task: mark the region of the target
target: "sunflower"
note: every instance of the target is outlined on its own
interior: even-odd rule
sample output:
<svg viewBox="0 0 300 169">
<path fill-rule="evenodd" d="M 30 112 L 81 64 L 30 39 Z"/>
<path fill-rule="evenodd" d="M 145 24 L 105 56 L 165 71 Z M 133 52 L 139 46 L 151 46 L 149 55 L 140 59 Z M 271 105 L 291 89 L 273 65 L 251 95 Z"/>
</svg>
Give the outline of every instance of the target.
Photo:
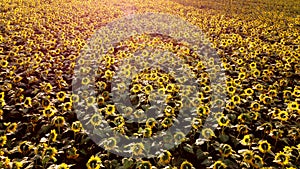
<svg viewBox="0 0 300 169">
<path fill-rule="evenodd" d="M 105 71 L 105 75 L 104 76 L 107 80 L 111 80 L 111 79 L 113 76 L 114 72 L 108 69 L 108 70 Z"/>
<path fill-rule="evenodd" d="M 106 108 L 105 111 L 106 115 L 113 115 L 115 113 L 116 109 L 115 105 L 108 104 L 107 106 L 106 104 Z"/>
<path fill-rule="evenodd" d="M 264 96 L 263 98 L 262 96 L 262 102 L 266 105 L 268 105 L 272 103 L 272 98 L 268 96 Z"/>
<path fill-rule="evenodd" d="M 20 82 L 23 78 L 20 76 L 18 75 L 13 78 L 13 82 L 16 83 Z"/>
<path fill-rule="evenodd" d="M 71 96 L 71 100 L 70 98 L 71 102 L 77 103 L 78 101 L 79 103 L 79 96 L 76 94 L 72 94 Z"/>
<path fill-rule="evenodd" d="M 254 156 L 254 152 L 251 150 L 242 150 L 238 152 L 243 155 L 243 161 L 244 161 L 248 163 L 252 163 L 252 160 Z"/>
<path fill-rule="evenodd" d="M 186 141 L 185 134 L 182 132 L 179 131 L 175 133 L 174 136 L 175 143 L 180 143 L 184 141 L 185 139 Z"/>
<path fill-rule="evenodd" d="M 151 169 L 152 167 L 152 165 L 150 161 L 143 161 L 139 163 L 138 162 L 137 169 Z"/>
<path fill-rule="evenodd" d="M 143 136 L 146 137 L 151 137 L 152 133 L 152 128 L 148 127 L 144 129 L 143 132 Z"/>
<path fill-rule="evenodd" d="M 240 72 L 238 75 L 238 79 L 242 80 L 246 79 L 246 73 L 244 72 Z"/>
<path fill-rule="evenodd" d="M 143 88 L 143 89 L 145 93 L 145 94 L 149 95 L 152 90 L 153 90 L 153 86 L 149 84 L 147 85 Z"/>
<path fill-rule="evenodd" d="M 62 102 L 64 101 L 66 97 L 66 93 L 63 91 L 61 91 L 57 93 L 56 94 L 57 101 L 58 99 L 61 103 Z"/>
<path fill-rule="evenodd" d="M 240 142 L 241 144 L 245 146 L 250 146 L 252 142 L 251 135 L 247 134 L 246 136 L 245 134 L 243 138 Z"/>
<path fill-rule="evenodd" d="M 209 114 L 209 110 L 210 110 L 208 106 L 199 106 L 201 107 L 197 107 L 197 112 L 198 116 L 202 117 L 203 116 Z"/>
<path fill-rule="evenodd" d="M 214 163 L 210 168 L 217 169 L 226 169 L 227 167 L 227 165 L 221 161 L 219 160 L 215 162 Z"/>
<path fill-rule="evenodd" d="M 245 91 L 244 89 L 244 93 L 248 96 L 252 96 L 254 92 L 253 89 L 249 88 L 248 87 Z"/>
<path fill-rule="evenodd" d="M 162 122 L 161 121 L 161 125 L 165 128 L 169 128 L 168 127 L 172 126 L 173 122 L 171 118 L 165 117 L 167 118 L 164 118 Z"/>
<path fill-rule="evenodd" d="M 204 138 L 208 140 L 209 140 L 213 137 L 216 137 L 214 131 L 212 129 L 208 128 L 203 128 L 205 129 L 202 129 L 201 133 Z"/>
<path fill-rule="evenodd" d="M 237 131 L 241 134 L 247 134 L 249 130 L 249 127 L 247 125 L 243 124 L 239 124 L 238 126 L 237 124 Z"/>
<path fill-rule="evenodd" d="M 97 156 L 92 155 L 86 164 L 87 169 L 100 169 L 102 162 L 102 160 Z"/>
<path fill-rule="evenodd" d="M 42 85 L 42 88 L 44 92 L 49 93 L 52 91 L 53 87 L 50 83 L 46 83 L 45 85 Z"/>
<path fill-rule="evenodd" d="M 23 104 L 25 108 L 31 108 L 32 106 L 32 99 L 30 97 L 26 97 L 26 98 Z"/>
<path fill-rule="evenodd" d="M 103 144 L 105 149 L 107 150 L 111 150 L 115 148 L 117 143 L 116 139 L 113 137 L 109 137 L 111 138 L 106 139 Z"/>
<path fill-rule="evenodd" d="M 259 113 L 254 111 L 255 112 L 250 112 L 248 113 L 251 120 L 257 120 L 258 116 L 259 118 Z"/>
<path fill-rule="evenodd" d="M 82 125 L 80 121 L 76 121 L 72 123 L 71 130 L 75 132 L 76 133 L 81 131 L 82 127 Z"/>
<path fill-rule="evenodd" d="M 229 95 L 233 95 L 236 91 L 236 87 L 232 86 L 228 86 L 226 89 Z"/>
<path fill-rule="evenodd" d="M 12 169 L 21 169 L 23 167 L 23 163 L 22 162 L 14 161 L 13 161 L 12 165 Z"/>
<path fill-rule="evenodd" d="M 57 169 L 69 169 L 69 166 L 65 163 L 61 163 L 61 164 L 57 166 Z"/>
<path fill-rule="evenodd" d="M 134 84 L 131 89 L 131 90 L 133 93 L 137 93 L 141 91 L 142 87 L 140 84 Z"/>
<path fill-rule="evenodd" d="M 95 113 L 95 115 L 94 113 L 90 119 L 90 122 L 94 127 L 99 126 L 102 122 L 102 118 L 100 114 L 99 113 Z"/>
<path fill-rule="evenodd" d="M 258 144 L 260 145 L 258 147 L 260 152 L 265 153 L 266 153 L 271 151 L 271 147 L 270 143 L 266 140 L 260 140 Z"/>
<path fill-rule="evenodd" d="M 55 129 L 51 130 L 49 137 L 49 141 L 50 140 L 53 142 L 55 142 L 57 137 L 57 134 Z"/>
<path fill-rule="evenodd" d="M 272 129 L 270 132 L 269 136 L 270 136 L 275 139 L 281 138 L 283 134 L 284 131 L 280 129 Z"/>
<path fill-rule="evenodd" d="M 136 143 L 131 146 L 130 149 L 133 155 L 139 155 L 143 154 L 144 148 L 144 144 L 140 142 L 141 143 Z"/>
<path fill-rule="evenodd" d="M 258 102 L 255 102 L 251 103 L 251 104 L 250 108 L 254 111 L 259 111 L 260 109 L 260 104 Z"/>
<path fill-rule="evenodd" d="M 174 91 L 174 86 L 176 85 L 172 84 L 167 84 L 167 86 L 165 88 L 166 91 L 171 93 L 172 92 Z"/>
<path fill-rule="evenodd" d="M 154 118 L 148 118 L 146 121 L 146 126 L 150 128 L 153 128 L 157 123 L 156 119 Z"/>
<path fill-rule="evenodd" d="M 251 72 L 253 77 L 256 78 L 258 78 L 259 77 L 261 73 L 260 70 L 256 69 L 253 69 Z"/>
<path fill-rule="evenodd" d="M 194 169 L 193 165 L 191 164 L 193 163 L 191 163 L 186 160 L 182 162 L 180 166 L 180 169 Z"/>
<path fill-rule="evenodd" d="M 230 101 L 226 103 L 226 108 L 230 109 L 228 110 L 233 110 L 235 107 L 236 106 L 233 101 L 230 100 Z"/>
<path fill-rule="evenodd" d="M 299 108 L 299 104 L 295 101 L 291 102 L 288 103 L 288 108 L 287 106 L 288 110 L 294 111 L 292 110 L 298 110 Z"/>
<path fill-rule="evenodd" d="M 123 127 L 125 124 L 125 120 L 123 116 L 120 115 L 114 119 L 114 121 L 115 125 L 119 128 Z"/>
<path fill-rule="evenodd" d="M 5 134 L 4 136 L 0 136 L 0 146 L 2 147 L 6 144 L 7 140 L 7 136 Z"/>
<path fill-rule="evenodd" d="M 65 102 L 63 105 L 63 109 L 64 111 L 68 111 L 72 110 L 72 106 L 73 106 L 72 102 Z"/>
<path fill-rule="evenodd" d="M 289 119 L 289 115 L 287 111 L 280 111 L 277 116 L 278 119 L 282 121 L 287 121 Z"/>
<path fill-rule="evenodd" d="M 281 151 L 277 153 L 276 152 L 274 160 L 272 161 L 283 166 L 286 165 L 288 165 L 290 157 L 290 155 L 285 153 Z"/>
<path fill-rule="evenodd" d="M 5 94 L 4 92 L 0 92 L 0 100 L 4 100 Z"/>
<path fill-rule="evenodd" d="M 49 107 L 43 110 L 42 111 L 44 116 L 48 118 L 52 117 L 55 113 L 55 109 L 51 108 L 53 107 Z"/>
<path fill-rule="evenodd" d="M 8 168 L 10 168 L 10 159 L 7 157 L 6 156 L 5 158 L 2 154 L 0 155 L 4 157 L 1 157 L 0 158 L 1 167 Z"/>
<path fill-rule="evenodd" d="M 67 158 L 70 159 L 74 159 L 78 158 L 79 154 L 77 153 L 77 149 L 74 147 L 70 147 L 72 148 L 68 148 L 67 151 Z"/>
<path fill-rule="evenodd" d="M 230 121 L 227 116 L 221 115 L 222 116 L 217 119 L 219 126 L 226 127 L 228 126 Z"/>
<path fill-rule="evenodd" d="M 10 133 L 14 133 L 16 130 L 18 126 L 19 125 L 15 122 L 8 124 L 7 128 L 6 129 L 7 132 Z"/>
<path fill-rule="evenodd" d="M 172 154 L 168 151 L 167 150 L 165 151 L 159 155 L 159 159 L 158 163 L 162 165 L 166 165 L 170 163 Z"/>
<path fill-rule="evenodd" d="M 83 79 L 82 77 L 81 84 L 84 85 L 88 85 L 90 83 L 90 79 L 86 77 L 84 77 Z"/>
<path fill-rule="evenodd" d="M 2 68 L 6 68 L 8 65 L 8 61 L 4 60 L 0 60 L 0 64 Z"/>
<path fill-rule="evenodd" d="M 86 103 L 88 107 L 92 106 L 92 104 L 93 106 L 96 100 L 94 96 L 89 96 L 91 97 L 87 97 L 85 100 Z"/>
<path fill-rule="evenodd" d="M 192 127 L 195 129 L 199 129 L 202 125 L 202 120 L 198 118 L 193 118 L 191 122 Z"/>
<path fill-rule="evenodd" d="M 168 105 L 168 106 L 165 107 L 164 112 L 166 116 L 173 116 L 175 111 L 174 108 Z"/>
<path fill-rule="evenodd" d="M 227 144 L 221 144 L 219 151 L 223 157 L 227 157 L 231 155 L 234 151 L 233 151 L 231 146 Z"/>
<path fill-rule="evenodd" d="M 43 98 L 42 101 L 42 107 L 45 109 L 49 108 L 51 105 L 51 103 L 49 99 L 47 98 Z"/>
<path fill-rule="evenodd" d="M 100 106 L 104 105 L 105 101 L 104 97 L 100 96 L 98 96 L 96 100 L 97 100 L 98 105 Z"/>
<path fill-rule="evenodd" d="M 242 123 L 244 123 L 250 119 L 250 117 L 248 113 L 242 113 L 238 116 L 238 120 Z"/>
<path fill-rule="evenodd" d="M 240 104 L 241 100 L 239 96 L 237 95 L 235 95 L 231 97 L 231 101 L 235 103 L 233 104 Z"/>
<path fill-rule="evenodd" d="M 33 146 L 29 144 L 31 143 L 27 141 L 23 141 L 19 143 L 18 150 L 20 153 L 25 154 L 29 152 L 33 147 Z"/>
<path fill-rule="evenodd" d="M 65 118 L 62 116 L 55 116 L 52 121 L 52 124 L 56 126 L 57 127 L 63 127 L 65 124 Z"/>
<path fill-rule="evenodd" d="M 264 166 L 264 162 L 263 158 L 256 154 L 253 156 L 252 165 L 256 168 L 262 168 L 263 164 Z"/>
</svg>

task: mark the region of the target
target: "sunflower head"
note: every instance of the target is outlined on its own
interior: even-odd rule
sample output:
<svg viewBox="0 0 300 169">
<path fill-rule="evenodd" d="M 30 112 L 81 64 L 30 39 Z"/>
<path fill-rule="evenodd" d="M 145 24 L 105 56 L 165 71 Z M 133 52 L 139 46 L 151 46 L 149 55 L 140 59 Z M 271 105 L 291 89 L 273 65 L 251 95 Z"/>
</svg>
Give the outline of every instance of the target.
<svg viewBox="0 0 300 169">
<path fill-rule="evenodd" d="M 51 130 L 49 137 L 49 141 L 50 140 L 53 142 L 55 142 L 57 137 L 57 134 L 55 129 Z"/>
<path fill-rule="evenodd" d="M 222 115 L 221 117 L 217 118 L 217 123 L 218 121 L 219 126 L 226 127 L 228 126 L 230 121 L 227 116 Z"/>
<path fill-rule="evenodd" d="M 253 167 L 257 168 L 261 168 L 264 164 L 264 162 L 263 158 L 256 154 L 253 156 L 253 158 L 252 163 Z"/>
<path fill-rule="evenodd" d="M 53 159 L 56 155 L 58 152 L 56 148 L 54 147 L 47 147 L 44 149 L 43 156 L 47 156 L 48 157 L 51 159 Z"/>
<path fill-rule="evenodd" d="M 180 166 L 180 169 L 194 169 L 193 164 L 186 160 L 182 162 Z"/>
<path fill-rule="evenodd" d="M 143 154 L 144 148 L 144 144 L 140 142 L 141 143 L 136 143 L 132 145 L 130 149 L 133 155 L 139 155 Z"/>
<path fill-rule="evenodd" d="M 212 129 L 208 128 L 204 128 L 201 133 L 202 135 L 205 139 L 209 140 L 214 137 L 216 137 L 214 131 Z"/>
<path fill-rule="evenodd" d="M 81 131 L 82 127 L 82 125 L 80 121 L 77 121 L 73 122 L 71 127 L 72 131 L 74 131 L 76 133 Z"/>
<path fill-rule="evenodd" d="M 115 138 L 113 137 L 109 137 L 111 138 L 106 139 L 103 144 L 106 150 L 111 150 L 116 147 L 117 142 Z"/>
<path fill-rule="evenodd" d="M 281 152 L 276 153 L 275 157 L 273 162 L 274 162 L 283 166 L 288 164 L 289 163 L 290 155 L 291 154 L 286 154 L 286 153 L 279 151 Z"/>
<path fill-rule="evenodd" d="M 53 118 L 52 124 L 53 124 L 57 127 L 63 127 L 65 124 L 65 118 L 62 116 L 57 116 Z"/>
<path fill-rule="evenodd" d="M 163 165 L 166 165 L 170 163 L 171 158 L 172 154 L 168 151 L 165 151 L 159 155 L 159 163 Z"/>
<path fill-rule="evenodd" d="M 152 167 L 152 165 L 150 161 L 142 161 L 138 163 L 137 168 L 138 169 L 151 169 Z"/>
<path fill-rule="evenodd" d="M 266 140 L 261 141 L 263 140 L 259 141 L 258 145 L 259 143 L 259 146 L 258 147 L 260 152 L 265 153 L 270 152 L 271 148 L 271 147 L 270 143 Z"/>
<path fill-rule="evenodd" d="M 0 146 L 2 147 L 6 144 L 7 140 L 7 136 L 5 134 L 4 136 L 0 136 Z"/>
<path fill-rule="evenodd" d="M 252 136 L 248 134 L 246 136 L 245 134 L 243 138 L 240 142 L 241 144 L 245 146 L 248 146 L 252 144 Z"/>
<path fill-rule="evenodd" d="M 100 169 L 102 162 L 102 160 L 97 156 L 92 155 L 86 164 L 87 169 Z"/>
<path fill-rule="evenodd" d="M 57 166 L 59 167 L 56 168 L 61 169 L 69 169 L 69 166 L 65 163 L 63 163 Z"/>
<path fill-rule="evenodd" d="M 221 161 L 219 160 L 215 162 L 214 163 L 211 167 L 211 168 L 216 169 L 226 169 L 227 167 L 227 165 Z"/>
<path fill-rule="evenodd" d="M 227 157 L 231 155 L 233 151 L 231 146 L 227 144 L 221 144 L 219 151 L 223 157 Z"/>
</svg>

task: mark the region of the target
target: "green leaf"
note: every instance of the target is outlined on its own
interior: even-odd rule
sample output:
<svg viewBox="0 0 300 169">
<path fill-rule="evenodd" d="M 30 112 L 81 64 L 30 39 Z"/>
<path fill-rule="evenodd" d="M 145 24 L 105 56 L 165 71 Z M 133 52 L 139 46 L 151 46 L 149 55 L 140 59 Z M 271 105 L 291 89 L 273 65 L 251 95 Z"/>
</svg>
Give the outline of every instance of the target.
<svg viewBox="0 0 300 169">
<path fill-rule="evenodd" d="M 225 159 L 224 162 L 227 166 L 233 166 L 234 164 L 231 160 L 227 159 Z"/>
<path fill-rule="evenodd" d="M 219 135 L 219 139 L 224 143 L 228 141 L 229 140 L 229 136 L 225 134 L 221 135 Z"/>
<path fill-rule="evenodd" d="M 44 165 L 49 162 L 50 159 L 49 156 L 45 156 L 42 160 L 42 164 Z"/>
<path fill-rule="evenodd" d="M 200 160 L 204 158 L 205 156 L 202 150 L 201 149 L 197 149 L 196 154 L 198 160 Z"/>
<path fill-rule="evenodd" d="M 127 169 L 131 167 L 134 163 L 132 159 L 124 158 L 122 161 L 124 169 Z"/>
<path fill-rule="evenodd" d="M 194 154 L 193 147 L 191 145 L 187 144 L 182 148 L 185 150 L 185 151 L 190 153 Z"/>
</svg>

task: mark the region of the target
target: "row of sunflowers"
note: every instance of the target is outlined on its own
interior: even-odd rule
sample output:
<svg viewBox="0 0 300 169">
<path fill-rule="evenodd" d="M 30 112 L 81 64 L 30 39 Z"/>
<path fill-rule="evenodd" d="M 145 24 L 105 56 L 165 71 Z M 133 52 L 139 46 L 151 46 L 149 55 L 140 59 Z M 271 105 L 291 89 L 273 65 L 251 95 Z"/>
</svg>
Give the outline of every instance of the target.
<svg viewBox="0 0 300 169">
<path fill-rule="evenodd" d="M 52 168 L 65 169 L 70 168 L 87 169 L 111 168 L 124 169 L 131 168 L 146 169 L 155 168 L 174 169 L 211 168 L 215 169 L 226 168 L 272 168 L 299 169 L 300 165 L 300 52 L 300 10 L 294 1 L 277 0 L 273 2 L 258 0 L 238 1 L 154 0 L 144 1 L 138 0 L 2 0 L 0 7 L 0 162 L 0 168 Z M 196 26 L 201 29 L 220 58 L 223 67 L 214 66 L 214 60 L 209 60 L 205 63 L 197 58 L 191 46 L 163 35 L 146 33 L 124 39 L 110 48 L 103 59 L 99 61 L 100 68 L 94 70 L 88 67 L 76 68 L 88 62 L 81 56 L 81 51 L 95 31 L 123 16 L 146 13 L 146 12 L 163 13 L 178 17 Z M 196 81 L 201 88 L 195 100 L 187 97 L 191 91 L 180 94 L 182 88 L 175 82 L 187 80 L 189 78 L 176 79 L 171 73 L 156 69 L 146 69 L 132 78 L 129 84 L 119 83 L 116 87 L 119 93 L 118 98 L 128 98 L 137 110 L 129 106 L 121 108 L 114 104 L 112 97 L 114 90 L 111 81 L 113 76 L 121 72 L 123 77 L 130 77 L 132 64 L 121 65 L 123 59 L 132 57 L 138 50 L 141 58 L 151 57 L 153 47 L 163 52 L 167 50 L 187 61 L 177 69 L 189 68 L 195 72 Z M 142 142 L 132 145 L 129 149 L 130 157 L 123 157 L 110 151 L 118 149 L 117 138 L 111 137 L 99 145 L 90 137 L 95 128 L 101 128 L 104 120 L 117 132 L 127 136 L 139 138 L 149 138 L 154 137 L 175 124 L 180 110 L 186 104 L 197 108 L 191 112 L 195 117 L 187 119 L 192 130 L 187 134 L 178 131 L 163 141 L 168 143 L 181 142 L 174 147 L 170 147 L 151 158 L 136 158 L 148 148 Z M 84 77 L 75 83 L 81 86 L 95 86 L 96 96 L 90 96 L 88 92 L 74 93 L 74 76 L 77 72 Z M 212 73 L 217 69 L 223 69 L 226 78 L 224 90 L 221 85 L 212 85 L 211 78 L 217 78 Z M 218 125 L 214 130 L 203 125 L 210 114 Z M 227 96 L 223 100 L 211 98 L 214 90 Z M 164 106 L 154 110 L 150 103 L 160 99 Z M 79 106 L 85 116 L 81 119 L 81 114 L 75 113 L 75 105 Z M 97 79 L 91 79 L 84 75 L 95 72 Z M 128 121 L 129 116 L 140 120 L 138 124 Z M 211 114 L 214 107 L 222 107 L 222 111 Z M 98 105 L 94 114 L 85 114 L 92 111 L 94 103 Z M 170 67 L 175 66 L 176 59 L 170 59 Z M 122 91 L 127 84 L 130 88 L 128 93 Z M 155 116 L 147 114 L 150 109 Z M 212 70 L 208 73 L 207 63 Z M 146 68 L 148 63 L 140 63 Z M 157 89 L 157 95 L 152 93 Z"/>
</svg>

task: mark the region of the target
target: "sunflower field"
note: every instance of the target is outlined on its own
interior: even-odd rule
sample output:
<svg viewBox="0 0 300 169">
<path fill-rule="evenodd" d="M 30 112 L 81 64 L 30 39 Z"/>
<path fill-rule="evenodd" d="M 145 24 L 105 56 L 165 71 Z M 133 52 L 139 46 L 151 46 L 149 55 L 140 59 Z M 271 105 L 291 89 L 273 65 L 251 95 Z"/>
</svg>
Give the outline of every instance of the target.
<svg viewBox="0 0 300 169">
<path fill-rule="evenodd" d="M 103 0 L 0 0 L 0 168 L 7 169 L 138 169 L 242 169 L 253 168 L 278 169 L 300 169 L 300 0 Z M 183 33 L 167 16 L 163 20 L 166 28 L 171 27 L 179 31 L 171 36 L 163 33 L 137 32 L 125 37 L 126 33 L 121 31 L 111 36 L 118 41 L 105 49 L 100 45 L 109 41 L 110 35 L 97 37 L 98 30 L 113 32 L 121 27 L 107 27 L 125 17 L 125 22 L 119 25 L 129 29 L 144 13 L 159 14 L 177 18 L 201 30 L 201 34 L 186 28 Z M 202 57 L 196 51 L 196 47 L 184 41 L 184 37 L 199 39 L 205 35 L 201 49 L 207 54 L 210 50 L 215 57 Z M 143 140 L 125 146 L 126 150 L 119 146 L 120 139 L 118 135 Z M 191 88 L 183 89 L 181 84 L 193 83 L 198 86 L 197 90 Z M 148 150 L 162 144 L 152 156 L 147 156 Z M 175 125 L 179 126 L 173 134 L 166 134 L 168 129 Z M 156 143 L 152 139 L 164 134 L 163 139 Z M 146 26 L 160 30 L 149 20 Z M 152 66 L 166 63 L 165 70 Z M 90 52 L 89 48 L 104 52 L 101 56 L 96 52 Z M 106 133 L 105 124 L 111 128 L 111 134 Z M 131 105 L 118 105 L 122 101 Z M 108 137 L 103 141 L 99 141 L 101 137 Z M 126 152 L 129 156 L 120 155 Z M 184 73 L 188 69 L 192 73 Z"/>
</svg>

